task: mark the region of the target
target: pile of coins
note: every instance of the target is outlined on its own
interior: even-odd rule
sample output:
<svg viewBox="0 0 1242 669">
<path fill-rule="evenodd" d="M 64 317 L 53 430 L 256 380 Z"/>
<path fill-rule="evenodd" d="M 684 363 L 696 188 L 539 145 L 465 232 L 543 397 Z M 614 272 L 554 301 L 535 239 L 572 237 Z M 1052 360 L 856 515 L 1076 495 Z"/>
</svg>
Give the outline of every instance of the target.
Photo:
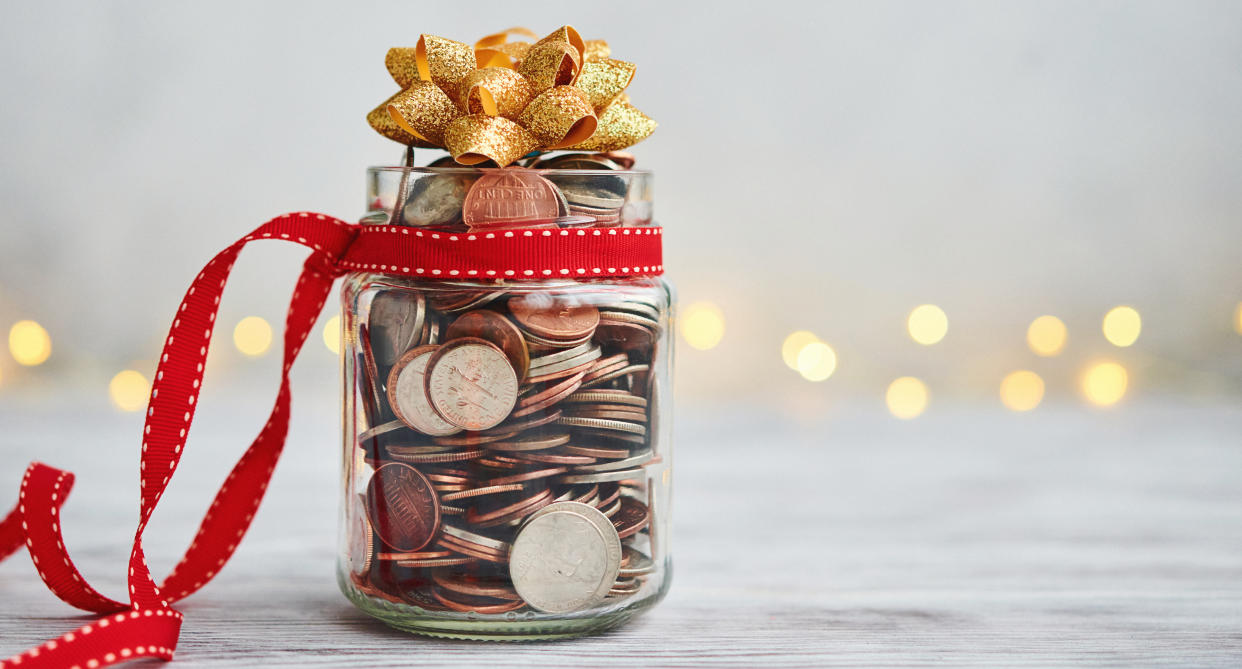
<svg viewBox="0 0 1242 669">
<path fill-rule="evenodd" d="M 630 286 L 567 284 L 559 288 L 438 284 L 424 289 L 395 285 L 373 288 L 371 300 L 353 324 L 353 367 L 360 428 L 353 445 L 355 481 L 349 518 L 349 566 L 355 588 L 366 595 L 440 611 L 498 614 L 527 610 L 558 614 L 581 611 L 639 594 L 656 567 L 652 559 L 650 467 L 657 464 L 658 400 L 653 396 L 652 369 L 665 319 L 667 296 L 650 281 Z M 569 206 L 590 208 L 599 201 L 575 200 Z"/>
<path fill-rule="evenodd" d="M 387 211 L 375 211 L 375 223 L 386 223 L 455 232 L 520 228 L 606 228 L 651 224 L 650 201 L 641 194 L 631 194 L 631 177 L 623 173 L 633 165 L 633 159 L 627 154 L 615 152 L 604 154 L 566 153 L 530 161 L 528 167 L 514 167 L 498 170 L 452 169 L 433 174 L 403 175 L 410 183 L 400 187 L 399 216 Z M 429 167 L 460 167 L 450 157 L 432 163 Z"/>
</svg>

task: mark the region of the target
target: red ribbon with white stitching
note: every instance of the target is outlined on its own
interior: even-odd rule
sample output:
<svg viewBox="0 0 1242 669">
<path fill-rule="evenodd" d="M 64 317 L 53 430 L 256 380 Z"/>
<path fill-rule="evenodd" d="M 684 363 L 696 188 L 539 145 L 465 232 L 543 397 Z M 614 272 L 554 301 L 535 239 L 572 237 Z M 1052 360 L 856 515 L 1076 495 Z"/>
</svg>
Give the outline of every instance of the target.
<svg viewBox="0 0 1242 669">
<path fill-rule="evenodd" d="M 25 544 L 41 578 L 58 598 L 75 607 L 105 615 L 93 622 L 0 663 L 0 669 L 23 667 L 97 667 L 137 658 L 173 658 L 183 616 L 170 605 L 196 591 L 215 576 L 231 556 L 252 521 L 286 440 L 290 407 L 289 371 L 339 276 L 349 271 L 371 271 L 435 279 L 612 278 L 662 274 L 661 228 L 620 228 L 597 230 L 514 230 L 449 234 L 395 226 L 357 226 L 322 214 L 296 213 L 274 218 L 211 259 L 189 288 L 172 323 L 153 382 L 142 440 L 140 517 L 129 562 L 129 603 L 104 597 L 84 581 L 70 559 L 61 536 L 58 513 L 73 484 L 73 474 L 36 462 L 24 472 L 17 506 L 0 523 L 0 560 Z M 193 418 L 221 295 L 238 254 L 248 242 L 264 239 L 286 240 L 312 248 L 293 293 L 285 324 L 282 374 L 276 401 L 265 425 L 222 485 L 184 556 L 161 585 L 154 582 L 143 553 L 142 536 L 148 520 L 177 467 Z"/>
</svg>

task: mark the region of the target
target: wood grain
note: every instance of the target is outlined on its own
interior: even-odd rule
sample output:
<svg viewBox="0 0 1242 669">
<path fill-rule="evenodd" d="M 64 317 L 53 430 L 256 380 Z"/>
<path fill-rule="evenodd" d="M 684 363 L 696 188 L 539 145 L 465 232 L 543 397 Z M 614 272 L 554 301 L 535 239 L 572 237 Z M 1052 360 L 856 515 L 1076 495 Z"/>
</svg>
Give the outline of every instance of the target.
<svg viewBox="0 0 1242 669">
<path fill-rule="evenodd" d="M 1054 405 L 1023 416 L 988 408 L 942 408 L 910 423 L 869 412 L 836 412 L 830 420 L 750 407 L 687 409 L 679 415 L 673 551 L 677 568 L 671 596 L 651 613 L 616 632 L 595 638 L 527 645 L 432 641 L 393 631 L 356 612 L 337 591 L 334 579 L 337 455 L 334 405 L 323 396 L 295 410 L 295 434 L 253 531 L 217 580 L 182 605 L 187 617 L 176 666 L 536 666 L 540 667 L 697 666 L 1241 666 L 1242 651 L 1242 411 L 1232 407 L 1150 403 L 1103 412 Z M 89 580 L 109 594 L 122 592 L 127 539 L 136 517 L 137 418 L 88 407 L 67 421 L 39 404 L 0 407 L 0 500 L 16 489 L 21 463 L 34 457 L 78 472 L 80 484 L 64 509 L 65 537 Z M 148 532 L 152 567 L 162 573 L 176 560 L 214 489 L 261 420 L 259 403 L 217 397 L 214 410 L 205 410 L 177 479 Z M 86 621 L 48 594 L 23 555 L 0 564 L 0 657 L 23 649 Z"/>
</svg>

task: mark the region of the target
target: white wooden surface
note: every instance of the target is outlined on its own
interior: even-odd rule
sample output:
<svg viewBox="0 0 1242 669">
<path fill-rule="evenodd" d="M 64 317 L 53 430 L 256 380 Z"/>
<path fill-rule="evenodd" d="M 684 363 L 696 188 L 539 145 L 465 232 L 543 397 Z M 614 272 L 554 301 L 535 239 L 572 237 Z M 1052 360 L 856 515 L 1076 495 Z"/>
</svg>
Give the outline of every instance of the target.
<svg viewBox="0 0 1242 669">
<path fill-rule="evenodd" d="M 674 588 L 665 603 L 616 633 L 594 638 L 528 645 L 433 641 L 393 631 L 356 612 L 337 591 L 333 576 L 336 492 L 336 416 L 327 392 L 319 400 L 295 406 L 295 434 L 253 531 L 217 580 L 182 605 L 187 617 L 176 666 L 734 666 L 1241 666 L 1242 644 L 1242 411 L 1231 407 L 1144 402 L 1105 413 L 1052 405 L 1027 416 L 993 408 L 943 407 L 907 424 L 873 411 L 834 410 L 827 420 L 744 406 L 680 410 L 675 478 Z M 127 541 L 135 523 L 138 419 L 95 406 L 51 412 L 42 401 L 0 403 L 0 499 L 9 504 L 24 461 L 34 457 L 77 471 L 80 480 L 63 513 L 67 541 L 90 581 L 117 597 L 122 591 Z M 186 460 L 148 533 L 153 568 L 163 572 L 177 559 L 213 490 L 261 420 L 258 402 L 221 399 L 202 411 Z M 0 657 L 19 651 L 87 621 L 46 592 L 23 554 L 0 564 Z"/>
</svg>

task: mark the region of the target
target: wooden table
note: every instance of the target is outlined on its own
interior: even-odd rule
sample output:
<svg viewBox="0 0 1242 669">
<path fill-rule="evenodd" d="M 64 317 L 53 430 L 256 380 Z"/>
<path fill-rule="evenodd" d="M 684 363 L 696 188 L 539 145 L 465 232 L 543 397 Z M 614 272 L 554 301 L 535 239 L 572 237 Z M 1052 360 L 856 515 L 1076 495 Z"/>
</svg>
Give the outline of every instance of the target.
<svg viewBox="0 0 1242 669">
<path fill-rule="evenodd" d="M 217 580 L 181 605 L 187 617 L 176 666 L 540 666 L 1066 666 L 1242 666 L 1242 410 L 1228 406 L 1191 406 L 1172 401 L 1134 404 L 1107 412 L 1052 405 L 1023 416 L 992 407 L 941 407 L 912 422 L 900 422 L 871 410 L 835 410 L 830 420 L 744 406 L 681 409 L 675 477 L 674 587 L 665 603 L 625 628 L 597 638 L 525 645 L 433 641 L 393 631 L 356 612 L 337 591 L 333 576 L 338 463 L 334 401 L 325 394 L 295 406 L 295 434 L 250 536 Z M 67 542 L 89 581 L 116 597 L 122 592 L 127 540 L 135 522 L 138 418 L 81 403 L 66 417 L 38 403 L 0 406 L 0 495 L 15 494 L 21 464 L 33 456 L 78 472 L 79 482 L 63 513 Z M 152 567 L 163 574 L 179 556 L 213 491 L 260 421 L 259 402 L 219 398 L 203 410 L 181 470 L 147 534 Z M 0 563 L 0 656 L 14 653 L 87 621 L 46 592 L 24 555 Z"/>
</svg>

